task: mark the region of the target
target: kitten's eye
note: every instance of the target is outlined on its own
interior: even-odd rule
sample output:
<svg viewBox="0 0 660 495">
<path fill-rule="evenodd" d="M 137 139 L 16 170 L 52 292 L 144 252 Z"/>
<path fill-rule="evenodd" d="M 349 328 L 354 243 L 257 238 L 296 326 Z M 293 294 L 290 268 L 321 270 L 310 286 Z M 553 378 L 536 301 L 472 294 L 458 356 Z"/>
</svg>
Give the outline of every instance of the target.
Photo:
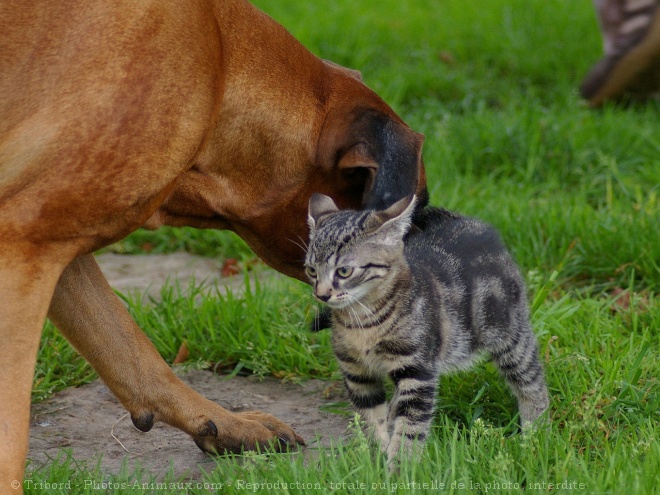
<svg viewBox="0 0 660 495">
<path fill-rule="evenodd" d="M 305 269 L 307 275 L 311 278 L 316 278 L 317 274 L 317 269 L 311 266 L 306 266 Z"/>
<path fill-rule="evenodd" d="M 341 278 L 348 278 L 353 272 L 353 268 L 351 267 L 341 267 L 337 269 L 336 274 Z"/>
</svg>

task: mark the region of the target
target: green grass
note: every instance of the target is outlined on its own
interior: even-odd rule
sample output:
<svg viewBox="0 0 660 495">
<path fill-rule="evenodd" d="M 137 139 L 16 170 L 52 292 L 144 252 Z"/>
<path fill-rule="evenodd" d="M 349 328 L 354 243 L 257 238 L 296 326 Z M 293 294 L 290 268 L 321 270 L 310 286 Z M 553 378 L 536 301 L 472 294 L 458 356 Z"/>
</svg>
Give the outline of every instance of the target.
<svg viewBox="0 0 660 495">
<path fill-rule="evenodd" d="M 515 403 L 492 366 L 484 364 L 473 371 L 442 380 L 436 422 L 422 462 L 404 465 L 398 474 L 390 475 L 376 449 L 369 447 L 357 428 L 352 439 L 320 452 L 318 459 L 304 461 L 300 454 L 250 456 L 221 460 L 205 481 L 223 485 L 221 493 L 326 493 L 361 493 L 348 483 L 361 483 L 378 493 L 409 493 L 414 483 L 428 483 L 452 493 L 506 493 L 518 483 L 532 493 L 659 493 L 655 474 L 660 471 L 660 372 L 660 246 L 658 230 L 660 223 L 660 105 L 656 102 L 624 108 L 610 106 L 598 111 L 587 109 L 576 94 L 581 77 L 600 56 L 600 39 L 591 3 L 556 0 L 493 0 L 469 3 L 462 0 L 292 2 L 260 0 L 256 3 L 278 20 L 316 54 L 362 71 L 364 79 L 415 129 L 426 134 L 424 153 L 432 202 L 486 219 L 499 229 L 527 277 L 533 314 L 552 397 L 552 427 L 528 436 L 514 435 Z M 145 305 L 130 302 L 131 312 L 169 363 L 185 339 L 193 361 L 227 370 L 276 376 L 295 381 L 310 378 L 337 379 L 337 368 L 328 344 L 328 333 L 310 334 L 306 327 L 314 308 L 306 285 L 280 278 L 261 286 L 251 277 L 251 288 L 244 296 L 185 294 L 167 288 L 160 303 Z M 248 248 L 232 234 L 164 228 L 157 232 L 138 232 L 108 249 L 124 253 L 167 252 L 181 249 L 213 257 L 253 258 Z M 93 380 L 95 374 L 50 325 L 46 326 L 35 379 L 34 400 L 41 400 L 60 389 Z M 111 477 L 64 455 L 45 468 L 28 467 L 32 481 L 72 482 L 75 494 L 94 491 L 84 483 L 93 480 L 150 482 L 147 475 L 134 471 Z M 629 307 L 618 303 L 621 288 L 631 294 Z M 284 490 L 276 482 L 300 483 Z M 203 486 L 192 493 L 207 493 Z"/>
</svg>

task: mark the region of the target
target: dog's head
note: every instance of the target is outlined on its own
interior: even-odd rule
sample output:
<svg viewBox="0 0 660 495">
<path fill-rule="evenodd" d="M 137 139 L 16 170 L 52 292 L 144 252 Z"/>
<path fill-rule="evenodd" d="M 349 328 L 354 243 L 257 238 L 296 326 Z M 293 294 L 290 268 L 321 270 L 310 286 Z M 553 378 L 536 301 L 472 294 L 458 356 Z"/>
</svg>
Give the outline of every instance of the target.
<svg viewBox="0 0 660 495">
<path fill-rule="evenodd" d="M 331 64 L 325 64 L 329 73 L 328 86 L 325 90 L 325 111 L 319 128 L 318 137 L 310 159 L 313 164 L 313 170 L 295 199 L 287 205 L 288 214 L 278 225 L 287 229 L 291 239 L 307 239 L 307 227 L 301 223 L 300 211 L 305 210 L 311 194 L 322 193 L 332 198 L 340 208 L 384 210 L 403 198 L 416 194 L 418 198 L 418 208 L 422 208 L 428 201 L 425 172 L 422 157 L 423 135 L 411 130 L 382 99 L 361 82 L 359 73 Z M 297 263 L 288 265 L 284 272 L 302 279 L 302 270 Z M 292 259 L 293 253 L 287 253 L 287 258 Z"/>
</svg>

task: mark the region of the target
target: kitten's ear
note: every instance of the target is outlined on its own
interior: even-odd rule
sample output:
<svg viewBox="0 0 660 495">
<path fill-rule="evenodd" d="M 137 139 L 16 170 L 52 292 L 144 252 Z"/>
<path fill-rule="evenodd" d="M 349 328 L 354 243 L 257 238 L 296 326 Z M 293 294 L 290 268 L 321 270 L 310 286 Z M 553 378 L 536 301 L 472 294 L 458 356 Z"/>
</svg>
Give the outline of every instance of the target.
<svg viewBox="0 0 660 495">
<path fill-rule="evenodd" d="M 410 220 L 417 200 L 416 195 L 410 195 L 398 201 L 385 210 L 377 213 L 384 223 L 395 219 L 404 217 Z"/>
<path fill-rule="evenodd" d="M 308 210 L 308 223 L 311 229 L 314 229 L 320 218 L 324 215 L 338 211 L 337 206 L 331 198 L 322 194 L 315 193 L 310 198 Z"/>
<path fill-rule="evenodd" d="M 415 195 L 411 195 L 398 201 L 384 211 L 376 212 L 372 215 L 372 220 L 375 232 L 394 242 L 402 240 L 410 228 L 412 217 L 417 199 Z"/>
</svg>

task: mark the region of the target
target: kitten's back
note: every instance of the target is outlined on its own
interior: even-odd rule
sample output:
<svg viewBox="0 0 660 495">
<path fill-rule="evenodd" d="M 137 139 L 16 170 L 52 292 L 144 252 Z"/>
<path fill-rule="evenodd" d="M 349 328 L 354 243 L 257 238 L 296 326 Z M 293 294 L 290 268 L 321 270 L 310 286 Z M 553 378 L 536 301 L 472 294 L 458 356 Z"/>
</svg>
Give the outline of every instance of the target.
<svg viewBox="0 0 660 495">
<path fill-rule="evenodd" d="M 477 219 L 464 216 L 441 208 L 427 207 L 416 214 L 413 225 L 417 227 L 411 230 L 406 241 L 406 256 L 411 266 L 438 267 L 442 270 L 452 269 L 452 276 L 460 276 L 465 282 L 490 276 L 512 278 L 517 282 L 522 280 L 514 260 L 502 241 L 498 231 L 488 224 Z M 442 277 L 442 273 L 435 274 Z"/>
<path fill-rule="evenodd" d="M 411 230 L 406 244 L 423 246 L 427 246 L 431 243 L 451 255 L 455 256 L 466 264 L 484 254 L 500 255 L 508 252 L 502 241 L 498 232 L 491 226 L 486 223 L 474 218 L 464 216 L 448 210 L 432 207 L 426 207 L 415 215 L 414 224 L 418 228 Z"/>
</svg>

